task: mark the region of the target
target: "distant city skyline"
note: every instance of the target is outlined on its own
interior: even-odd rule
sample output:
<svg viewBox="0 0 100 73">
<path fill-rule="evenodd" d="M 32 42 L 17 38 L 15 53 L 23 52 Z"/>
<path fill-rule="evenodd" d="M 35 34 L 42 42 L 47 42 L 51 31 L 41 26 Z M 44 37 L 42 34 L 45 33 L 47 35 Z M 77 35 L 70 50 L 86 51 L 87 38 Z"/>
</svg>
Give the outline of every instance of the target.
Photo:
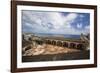
<svg viewBox="0 0 100 73">
<path fill-rule="evenodd" d="M 76 35 L 80 35 L 81 33 L 86 34 L 90 33 L 90 14 L 88 13 L 84 13 L 68 12 L 53 12 L 47 11 L 49 12 L 45 11 L 38 11 L 26 10 L 22 10 L 22 32 L 38 33 L 53 34 L 69 34 Z"/>
</svg>

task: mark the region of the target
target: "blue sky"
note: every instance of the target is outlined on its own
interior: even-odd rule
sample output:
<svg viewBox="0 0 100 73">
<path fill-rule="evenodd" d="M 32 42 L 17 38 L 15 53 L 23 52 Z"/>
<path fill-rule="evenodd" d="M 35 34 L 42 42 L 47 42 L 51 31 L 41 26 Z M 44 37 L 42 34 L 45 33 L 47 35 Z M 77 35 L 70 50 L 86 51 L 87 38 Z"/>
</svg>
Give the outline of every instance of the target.
<svg viewBox="0 0 100 73">
<path fill-rule="evenodd" d="M 52 12 L 48 11 L 50 12 L 44 11 L 46 12 L 42 11 L 37 11 L 27 10 L 23 10 L 22 13 L 22 31 L 24 32 L 39 33 L 43 33 L 58 34 L 69 34 L 78 35 L 82 33 L 84 34 L 88 34 L 90 31 L 90 14 L 88 13 L 83 13 L 67 12 Z"/>
</svg>

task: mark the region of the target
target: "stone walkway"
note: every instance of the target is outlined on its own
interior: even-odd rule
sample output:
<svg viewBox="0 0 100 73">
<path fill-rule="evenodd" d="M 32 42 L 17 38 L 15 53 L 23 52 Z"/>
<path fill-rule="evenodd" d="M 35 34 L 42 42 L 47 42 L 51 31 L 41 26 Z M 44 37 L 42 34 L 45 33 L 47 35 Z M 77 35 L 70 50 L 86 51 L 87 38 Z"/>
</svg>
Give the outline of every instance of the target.
<svg viewBox="0 0 100 73">
<path fill-rule="evenodd" d="M 73 49 L 71 49 L 57 46 L 44 44 L 42 45 L 31 46 L 33 47 L 29 49 L 24 52 L 23 56 L 30 56 L 41 55 L 54 54 L 67 53 L 76 52 L 81 50 Z"/>
</svg>

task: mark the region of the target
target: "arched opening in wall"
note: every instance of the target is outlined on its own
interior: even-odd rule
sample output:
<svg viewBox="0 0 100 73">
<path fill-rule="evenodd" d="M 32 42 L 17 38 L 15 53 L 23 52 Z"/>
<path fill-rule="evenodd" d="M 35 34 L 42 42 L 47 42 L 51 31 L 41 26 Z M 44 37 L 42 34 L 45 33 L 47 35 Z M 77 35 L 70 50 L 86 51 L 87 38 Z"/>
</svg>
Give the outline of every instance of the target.
<svg viewBox="0 0 100 73">
<path fill-rule="evenodd" d="M 43 43 L 43 41 L 41 40 L 35 40 L 36 43 L 40 45 L 44 44 Z"/>
<path fill-rule="evenodd" d="M 46 44 L 49 44 L 49 40 L 46 40 Z"/>
<path fill-rule="evenodd" d="M 49 40 L 47 40 L 47 44 L 49 44 Z"/>
<path fill-rule="evenodd" d="M 84 48 L 83 44 L 77 44 L 77 49 L 82 50 L 83 50 L 83 46 Z"/>
<path fill-rule="evenodd" d="M 74 43 L 70 43 L 70 48 L 76 48 L 76 44 Z"/>
<path fill-rule="evenodd" d="M 51 40 L 48 40 L 48 44 L 52 44 Z"/>
<path fill-rule="evenodd" d="M 61 41 L 57 41 L 57 46 L 62 46 L 62 42 Z"/>
<path fill-rule="evenodd" d="M 52 43 L 52 45 L 56 45 L 56 41 L 53 40 Z"/>
<path fill-rule="evenodd" d="M 63 42 L 63 47 L 68 47 L 68 43 L 67 42 Z"/>
<path fill-rule="evenodd" d="M 38 40 L 36 40 L 35 41 L 38 45 Z"/>
<path fill-rule="evenodd" d="M 43 40 L 40 40 L 40 45 L 42 45 L 44 43 Z"/>
<path fill-rule="evenodd" d="M 43 41 L 46 45 L 47 41 L 46 40 Z"/>
<path fill-rule="evenodd" d="M 50 44 L 52 45 L 52 40 L 50 40 Z"/>
</svg>

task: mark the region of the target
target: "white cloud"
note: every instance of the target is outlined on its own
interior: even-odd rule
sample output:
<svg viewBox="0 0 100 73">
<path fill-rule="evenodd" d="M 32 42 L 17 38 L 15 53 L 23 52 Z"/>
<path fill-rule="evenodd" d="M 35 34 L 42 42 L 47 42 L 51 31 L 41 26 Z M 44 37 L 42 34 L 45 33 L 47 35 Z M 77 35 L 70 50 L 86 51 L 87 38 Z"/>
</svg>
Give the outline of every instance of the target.
<svg viewBox="0 0 100 73">
<path fill-rule="evenodd" d="M 89 26 L 85 26 L 85 29 L 90 30 L 90 26 L 88 25 Z"/>
<path fill-rule="evenodd" d="M 85 16 L 82 14 L 78 15 L 82 18 Z"/>
<path fill-rule="evenodd" d="M 31 24 L 26 22 L 25 25 L 29 27 L 33 27 Z"/>
<path fill-rule="evenodd" d="M 65 19 L 66 22 L 71 22 L 75 19 L 77 18 L 78 14 L 74 13 L 71 13 L 67 15 Z"/>
<path fill-rule="evenodd" d="M 80 23 L 78 23 L 77 26 L 77 28 L 81 29 L 82 28 L 82 24 Z"/>
<path fill-rule="evenodd" d="M 63 18 L 60 13 L 54 12 L 49 12 L 51 13 L 47 13 L 49 14 L 47 15 L 50 19 L 46 21 L 50 21 L 50 23 L 52 23 L 55 30 L 58 29 L 59 29 L 64 25 L 64 21 Z"/>
<path fill-rule="evenodd" d="M 64 16 L 62 16 L 62 14 L 58 12 L 45 12 L 31 11 L 23 11 L 23 18 L 22 19 L 27 22 L 24 22 L 27 24 L 23 24 L 23 26 L 26 25 L 32 27 L 33 32 L 42 33 L 55 33 L 59 34 L 57 33 L 62 34 L 62 33 L 65 34 L 79 34 L 82 32 L 77 30 L 73 28 L 72 29 L 71 23 L 73 23 L 78 16 L 78 14 L 76 13 L 69 13 L 68 15 Z M 82 28 L 82 25 L 81 24 L 77 24 L 78 29 L 79 28 Z M 24 28 L 23 30 L 25 30 Z"/>
</svg>

